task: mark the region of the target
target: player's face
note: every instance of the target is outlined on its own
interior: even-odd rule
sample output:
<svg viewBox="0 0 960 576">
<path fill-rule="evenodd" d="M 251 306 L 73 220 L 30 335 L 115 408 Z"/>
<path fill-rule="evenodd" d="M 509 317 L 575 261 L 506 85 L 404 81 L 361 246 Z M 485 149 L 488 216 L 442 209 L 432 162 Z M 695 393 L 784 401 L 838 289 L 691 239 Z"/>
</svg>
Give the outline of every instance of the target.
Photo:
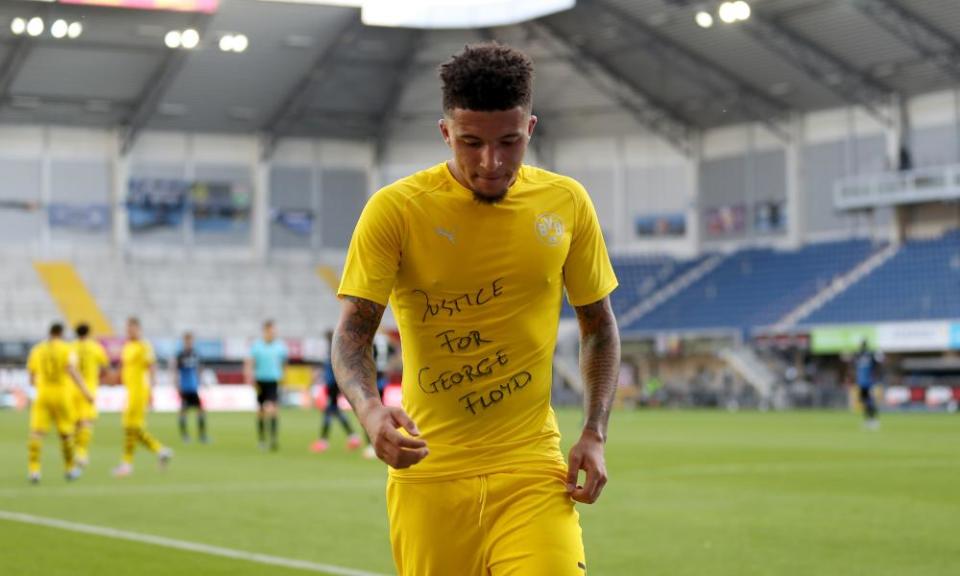
<svg viewBox="0 0 960 576">
<path fill-rule="evenodd" d="M 127 335 L 129 339 L 140 339 L 141 330 L 139 324 L 133 323 L 127 323 Z"/>
<path fill-rule="evenodd" d="M 192 349 L 193 347 L 193 339 L 192 335 L 186 335 L 184 338 L 184 347 L 187 349 Z"/>
<path fill-rule="evenodd" d="M 263 335 L 264 339 L 268 341 L 272 341 L 275 337 L 275 327 L 271 325 L 264 328 L 263 331 Z"/>
<path fill-rule="evenodd" d="M 476 111 L 457 108 L 447 113 L 440 123 L 440 128 L 444 141 L 451 147 L 454 157 L 451 166 L 453 174 L 458 181 L 473 192 L 478 200 L 492 203 L 501 200 L 515 180 L 537 121 L 536 117 L 520 106 L 504 111 Z"/>
</svg>

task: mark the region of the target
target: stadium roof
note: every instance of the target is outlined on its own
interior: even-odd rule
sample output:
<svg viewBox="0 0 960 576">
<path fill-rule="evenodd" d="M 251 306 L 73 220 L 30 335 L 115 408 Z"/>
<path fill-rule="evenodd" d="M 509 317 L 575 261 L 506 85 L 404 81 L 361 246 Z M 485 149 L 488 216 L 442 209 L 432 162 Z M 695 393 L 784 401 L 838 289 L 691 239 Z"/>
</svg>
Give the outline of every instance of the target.
<svg viewBox="0 0 960 576">
<path fill-rule="evenodd" d="M 859 103 L 886 122 L 892 97 L 932 91 L 960 84 L 960 3 L 955 0 L 753 0 L 750 20 L 703 29 L 694 22 L 697 10 L 719 3 L 705 0 L 580 0 L 574 9 L 520 25 L 482 30 L 429 31 L 364 26 L 358 8 L 249 0 L 223 0 L 214 14 L 134 10 L 13 0 L 0 3 L 0 122 L 32 122 L 95 126 L 126 126 L 130 142 L 142 128 L 227 132 L 261 132 L 277 137 L 297 135 L 384 139 L 399 120 L 435 120 L 440 106 L 434 67 L 469 41 L 497 38 L 528 50 L 538 63 L 537 112 L 547 116 L 591 115 L 621 108 L 664 137 L 679 143 L 692 131 L 744 121 L 762 121 L 774 132 L 784 132 L 784 121 L 791 113 Z M 80 38 L 56 40 L 46 31 L 40 36 L 14 35 L 9 24 L 14 18 L 55 20 L 80 21 L 84 28 Z M 201 42 L 194 50 L 166 48 L 163 38 L 170 30 L 198 29 Z M 236 32 L 247 36 L 250 48 L 241 54 L 220 51 L 219 38 Z"/>
</svg>

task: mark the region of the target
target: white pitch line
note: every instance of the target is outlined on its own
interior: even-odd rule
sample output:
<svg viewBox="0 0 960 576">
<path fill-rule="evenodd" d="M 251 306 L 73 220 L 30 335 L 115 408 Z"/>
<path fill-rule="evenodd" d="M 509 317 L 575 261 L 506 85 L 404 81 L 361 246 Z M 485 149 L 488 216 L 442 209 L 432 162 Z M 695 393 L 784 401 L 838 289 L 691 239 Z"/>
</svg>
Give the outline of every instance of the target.
<svg viewBox="0 0 960 576">
<path fill-rule="evenodd" d="M 105 496 L 109 497 L 143 495 L 192 494 L 225 493 L 229 492 L 244 493 L 257 493 L 307 491 L 316 491 L 322 489 L 370 489 L 385 486 L 385 479 L 338 479 L 324 480 L 245 483 L 213 483 L 125 485 L 121 481 L 106 485 L 89 485 L 49 486 L 0 489 L 0 498 L 18 498 L 34 496 L 46 497 L 64 497 Z"/>
<path fill-rule="evenodd" d="M 280 567 L 304 570 L 335 576 L 386 576 L 380 574 L 326 564 L 250 552 L 191 542 L 169 538 L 49 518 L 0 510 L 0 520 L 4 520 L 60 529 L 75 532 L 154 545 L 169 548 Z"/>
</svg>

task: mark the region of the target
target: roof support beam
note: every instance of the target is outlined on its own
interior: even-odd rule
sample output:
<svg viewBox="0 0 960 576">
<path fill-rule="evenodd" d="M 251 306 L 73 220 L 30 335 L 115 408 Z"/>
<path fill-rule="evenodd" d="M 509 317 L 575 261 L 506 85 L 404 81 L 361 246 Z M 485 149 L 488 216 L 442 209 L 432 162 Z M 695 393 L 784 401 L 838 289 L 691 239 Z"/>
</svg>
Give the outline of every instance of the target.
<svg viewBox="0 0 960 576">
<path fill-rule="evenodd" d="M 884 125 L 891 126 L 896 123 L 888 108 L 895 93 L 893 89 L 858 71 L 850 65 L 822 49 L 781 24 L 755 12 L 747 22 L 741 23 L 741 29 L 765 47 L 807 74 L 811 78 L 836 94 L 849 103 L 862 106 L 876 119 Z"/>
<path fill-rule="evenodd" d="M 526 23 L 524 26 L 539 38 L 547 41 L 553 45 L 555 51 L 564 55 L 568 63 L 583 75 L 591 80 L 596 88 L 612 99 L 631 114 L 640 124 L 663 138 L 686 156 L 690 156 L 694 150 L 693 135 L 696 129 L 677 112 L 647 92 L 637 83 L 621 73 L 583 44 L 577 44 L 560 31 L 549 19 Z"/>
<path fill-rule="evenodd" d="M 711 96 L 717 99 L 725 99 L 733 94 L 736 100 L 734 104 L 748 120 L 762 123 L 774 136 L 784 143 L 790 141 L 789 119 L 793 111 L 789 105 L 753 87 L 730 70 L 719 64 L 709 60 L 667 36 L 628 11 L 606 0 L 593 0 L 585 4 L 593 4 L 615 17 L 617 21 L 626 25 L 632 34 L 639 34 L 639 40 L 648 46 L 663 62 L 667 62 L 686 78 L 710 92 Z"/>
<path fill-rule="evenodd" d="M 185 63 L 190 50 L 182 49 L 170 49 L 168 54 L 164 58 L 135 100 L 138 104 L 122 123 L 123 127 L 121 133 L 121 155 L 127 155 L 134 145 L 141 132 L 151 119 L 159 106 L 160 101 L 173 83 Z M 210 15 L 197 16 L 194 22 L 194 27 L 199 33 L 202 39 L 210 20 Z"/>
<path fill-rule="evenodd" d="M 32 48 L 33 44 L 32 40 L 24 37 L 18 40 L 10 53 L 0 67 L 0 102 L 6 101 L 10 95 L 10 89 L 23 66 Z"/>
<path fill-rule="evenodd" d="M 280 139 L 298 117 L 308 106 L 310 97 L 318 83 L 322 81 L 333 64 L 340 49 L 355 38 L 362 29 L 362 23 L 357 15 L 352 15 L 334 36 L 332 41 L 320 51 L 307 71 L 281 100 L 281 104 L 272 114 L 262 128 L 265 140 L 262 149 L 263 158 L 271 157 Z"/>
<path fill-rule="evenodd" d="M 879 25 L 908 45 L 928 60 L 933 62 L 956 81 L 960 81 L 960 42 L 946 34 L 907 10 L 894 0 L 855 0 L 854 5 Z"/>
<path fill-rule="evenodd" d="M 400 59 L 396 65 L 394 74 L 387 92 L 387 99 L 378 116 L 375 146 L 375 162 L 379 164 L 383 159 L 397 123 L 397 115 L 406 83 L 409 79 L 416 63 L 416 57 L 422 46 L 426 35 L 423 30 L 410 31 L 407 45 Z"/>
</svg>

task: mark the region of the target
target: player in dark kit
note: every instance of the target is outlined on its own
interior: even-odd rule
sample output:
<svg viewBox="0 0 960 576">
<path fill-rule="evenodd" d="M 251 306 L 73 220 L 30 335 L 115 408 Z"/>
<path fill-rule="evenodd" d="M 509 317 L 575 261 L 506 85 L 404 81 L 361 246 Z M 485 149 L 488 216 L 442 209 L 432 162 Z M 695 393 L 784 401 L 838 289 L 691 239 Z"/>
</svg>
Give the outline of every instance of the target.
<svg viewBox="0 0 960 576">
<path fill-rule="evenodd" d="M 181 398 L 181 406 L 179 414 L 179 426 L 181 437 L 184 442 L 190 441 L 187 423 L 187 411 L 192 408 L 197 410 L 197 426 L 200 443 L 207 443 L 208 439 L 206 431 L 206 414 L 199 396 L 199 380 L 200 364 L 199 357 L 194 347 L 192 333 L 188 332 L 184 334 L 182 350 L 176 355 L 176 375 L 179 393 Z"/>
<path fill-rule="evenodd" d="M 854 360 L 854 365 L 856 381 L 859 391 L 859 395 L 863 408 L 866 427 L 874 430 L 879 428 L 879 421 L 877 417 L 877 409 L 872 390 L 875 383 L 875 374 L 882 359 L 882 355 L 870 351 L 866 341 L 862 341 L 860 349 Z"/>
<path fill-rule="evenodd" d="M 325 452 L 329 447 L 329 435 L 331 420 L 335 418 L 339 421 L 348 437 L 347 446 L 348 450 L 354 450 L 360 446 L 361 442 L 360 438 L 354 431 L 348 419 L 339 408 L 338 403 L 341 392 L 335 378 L 331 363 L 329 361 L 325 368 L 325 383 L 327 395 L 327 404 L 324 410 L 320 436 L 311 446 L 311 451 L 318 453 Z M 327 332 L 328 345 L 332 340 L 332 332 Z"/>
</svg>

